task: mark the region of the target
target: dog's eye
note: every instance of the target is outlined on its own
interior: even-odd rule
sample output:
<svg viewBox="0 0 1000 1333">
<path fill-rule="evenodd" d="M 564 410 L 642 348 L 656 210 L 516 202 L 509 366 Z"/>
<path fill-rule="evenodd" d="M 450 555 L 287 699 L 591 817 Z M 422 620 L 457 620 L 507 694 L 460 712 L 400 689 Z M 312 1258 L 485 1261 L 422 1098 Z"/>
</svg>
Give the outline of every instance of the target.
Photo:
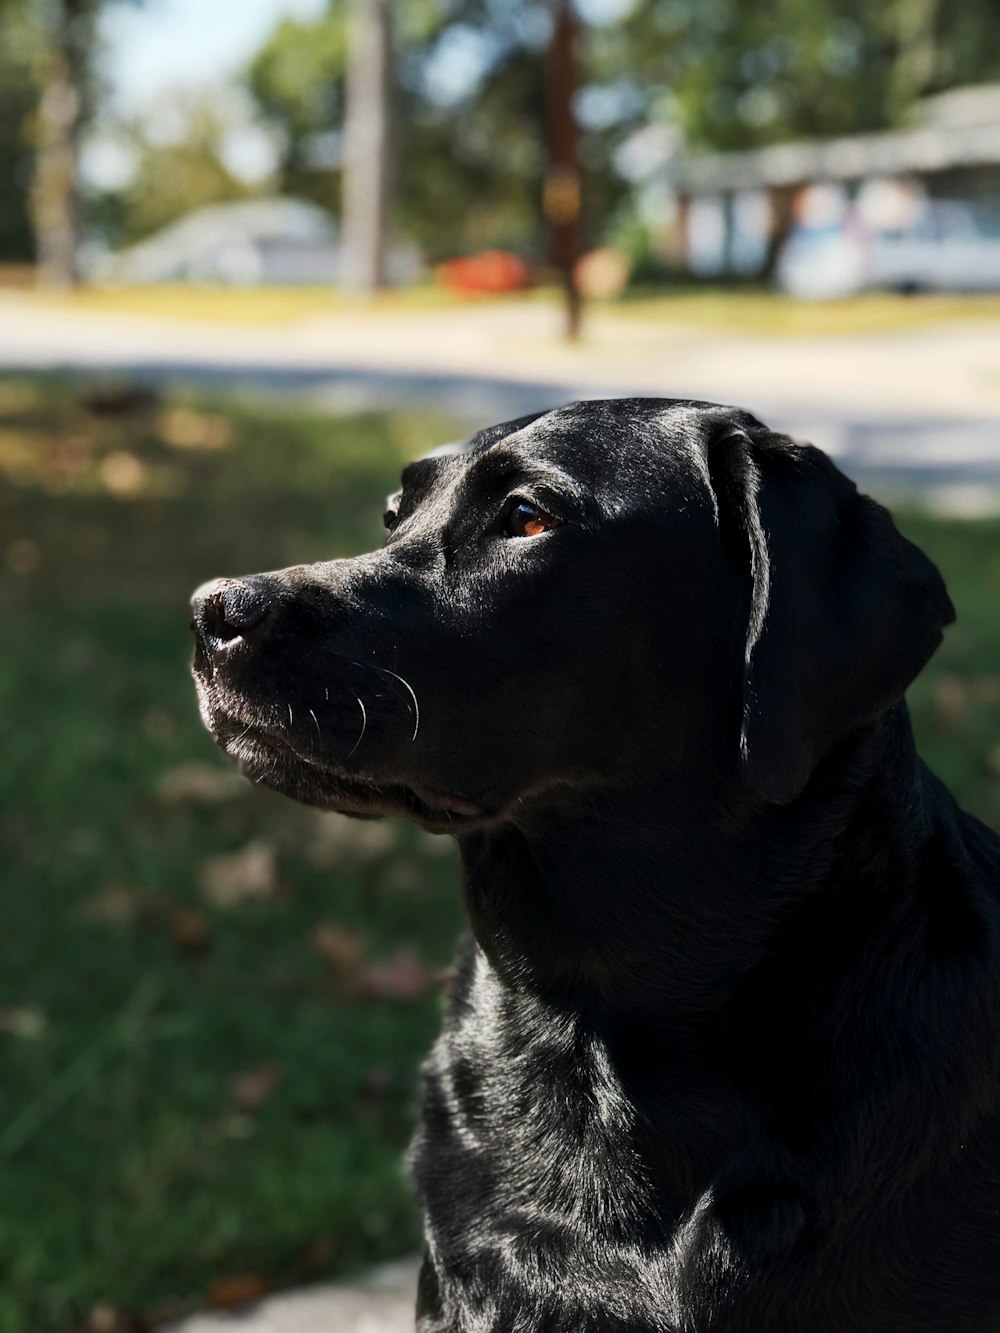
<svg viewBox="0 0 1000 1333">
<path fill-rule="evenodd" d="M 542 510 L 528 501 L 516 499 L 508 507 L 504 521 L 504 534 L 509 537 L 533 537 L 560 525 L 562 520 Z"/>
<path fill-rule="evenodd" d="M 398 515 L 396 510 L 392 509 L 387 509 L 383 516 L 383 523 L 387 531 L 392 532 L 396 525 L 398 520 Z"/>
</svg>

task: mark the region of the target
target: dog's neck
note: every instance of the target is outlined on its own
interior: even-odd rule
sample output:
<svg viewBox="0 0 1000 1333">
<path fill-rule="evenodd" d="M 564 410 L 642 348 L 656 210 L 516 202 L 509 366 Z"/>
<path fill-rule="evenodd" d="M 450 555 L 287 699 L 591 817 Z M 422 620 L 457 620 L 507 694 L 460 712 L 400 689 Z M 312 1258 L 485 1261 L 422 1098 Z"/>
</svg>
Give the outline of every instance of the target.
<svg viewBox="0 0 1000 1333">
<path fill-rule="evenodd" d="M 475 936 L 504 983 L 527 988 L 563 1006 L 583 1010 L 669 1015 L 672 1024 L 695 1023 L 719 1013 L 739 990 L 747 974 L 761 964 L 788 923 L 847 892 L 885 895 L 907 876 L 906 864 L 925 835 L 922 769 L 915 752 L 906 707 L 902 704 L 838 748 L 797 801 L 787 806 L 767 805 L 742 785 L 735 774 L 699 791 L 670 776 L 642 791 L 605 790 L 528 815 L 520 824 L 462 840 L 468 911 Z"/>
</svg>

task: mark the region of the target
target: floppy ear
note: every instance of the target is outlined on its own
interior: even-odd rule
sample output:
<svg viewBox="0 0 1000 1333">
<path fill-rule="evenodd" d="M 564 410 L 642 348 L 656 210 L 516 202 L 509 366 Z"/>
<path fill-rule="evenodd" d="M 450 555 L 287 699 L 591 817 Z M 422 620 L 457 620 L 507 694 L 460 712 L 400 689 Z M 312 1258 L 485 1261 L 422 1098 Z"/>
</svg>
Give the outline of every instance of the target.
<svg viewBox="0 0 1000 1333">
<path fill-rule="evenodd" d="M 710 447 L 709 464 L 724 533 L 727 522 L 749 561 L 751 597 L 745 646 L 741 746 L 746 776 L 752 787 L 772 803 L 787 803 L 800 794 L 818 763 L 837 743 L 896 703 L 941 642 L 943 627 L 954 619 L 954 610 L 939 572 L 925 555 L 897 531 L 888 512 L 856 488 L 820 450 L 769 434 L 753 435 L 732 427 Z"/>
</svg>

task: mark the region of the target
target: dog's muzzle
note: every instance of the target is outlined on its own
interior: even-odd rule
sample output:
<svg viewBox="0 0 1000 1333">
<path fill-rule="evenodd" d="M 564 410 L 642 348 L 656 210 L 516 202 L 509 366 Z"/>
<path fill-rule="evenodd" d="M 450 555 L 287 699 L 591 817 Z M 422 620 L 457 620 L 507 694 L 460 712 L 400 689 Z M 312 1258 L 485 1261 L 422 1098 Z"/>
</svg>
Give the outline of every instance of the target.
<svg viewBox="0 0 1000 1333">
<path fill-rule="evenodd" d="M 210 581 L 198 588 L 192 598 L 192 630 L 196 637 L 196 669 L 210 672 L 235 649 L 257 647 L 266 637 L 273 622 L 274 600 L 273 591 L 264 577 L 256 576 L 245 579 L 222 578 Z"/>
</svg>

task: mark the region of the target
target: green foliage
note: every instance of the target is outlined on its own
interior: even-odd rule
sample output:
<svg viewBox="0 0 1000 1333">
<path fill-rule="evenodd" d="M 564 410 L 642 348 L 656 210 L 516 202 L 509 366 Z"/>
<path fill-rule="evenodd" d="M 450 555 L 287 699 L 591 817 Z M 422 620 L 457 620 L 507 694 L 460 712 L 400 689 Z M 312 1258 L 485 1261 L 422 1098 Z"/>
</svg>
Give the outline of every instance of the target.
<svg viewBox="0 0 1000 1333">
<path fill-rule="evenodd" d="M 105 220 L 117 241 L 138 241 L 193 211 L 208 205 L 244 199 L 257 192 L 226 167 L 221 148 L 226 129 L 225 114 L 211 99 L 179 104 L 177 97 L 171 99 L 171 115 L 183 123 L 167 142 L 151 140 L 143 125 L 131 126 L 130 137 L 137 163 L 134 176 L 123 190 L 102 200 Z"/>
<path fill-rule="evenodd" d="M 621 22 L 582 24 L 579 47 L 584 115 L 581 149 L 588 231 L 597 241 L 628 195 L 614 165 L 615 150 L 639 124 L 659 120 L 677 123 L 696 148 L 743 148 L 800 136 L 820 136 L 884 128 L 905 119 L 917 97 L 949 86 L 1000 76 L 1000 10 L 989 0 L 976 0 L 976 22 L 941 0 L 901 0 L 879 7 L 857 0 L 769 0 L 753 6 L 730 0 L 659 0 L 634 6 Z M 434 256 L 501 243 L 541 255 L 546 235 L 540 211 L 544 112 L 544 50 L 549 29 L 549 8 L 535 0 L 427 0 L 399 8 L 399 65 L 396 150 L 399 224 Z M 253 65 L 250 84 L 267 116 L 286 134 L 283 180 L 291 191 L 333 198 L 335 164 L 316 165 L 315 145 L 332 144 L 342 119 L 345 7 L 337 5 L 317 23 L 282 23 Z M 462 62 L 471 73 L 464 89 L 453 80 Z"/>
<path fill-rule="evenodd" d="M 248 74 L 249 86 L 265 121 L 280 131 L 284 140 L 279 184 L 284 193 L 308 197 L 335 211 L 339 197 L 339 130 L 343 123 L 347 38 L 346 8 L 342 4 L 314 23 L 284 19 L 252 62 Z"/>
<path fill-rule="evenodd" d="M 822 136 L 885 128 L 903 120 L 918 97 L 956 85 L 1000 77 L 1000 11 L 991 0 L 975 0 L 975 16 L 937 0 L 899 0 L 878 7 L 861 0 L 770 0 L 750 6 L 729 0 L 660 0 L 636 7 L 628 20 L 596 44 L 604 77 L 632 77 L 646 94 L 647 108 L 659 105 L 676 115 L 693 144 L 720 149 L 749 147 L 799 136 Z"/>
</svg>

